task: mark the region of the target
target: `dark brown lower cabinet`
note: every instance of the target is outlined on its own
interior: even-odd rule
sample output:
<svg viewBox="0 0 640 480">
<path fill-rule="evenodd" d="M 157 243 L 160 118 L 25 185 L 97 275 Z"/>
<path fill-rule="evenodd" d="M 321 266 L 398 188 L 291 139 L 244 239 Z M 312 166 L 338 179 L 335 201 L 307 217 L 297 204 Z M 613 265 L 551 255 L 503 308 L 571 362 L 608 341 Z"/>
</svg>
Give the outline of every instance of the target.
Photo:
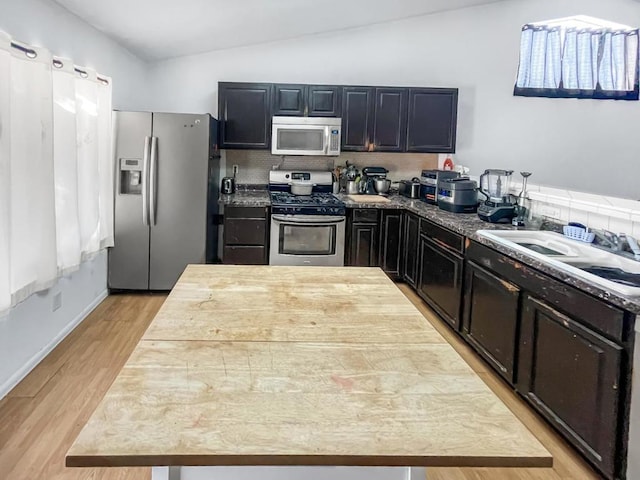
<svg viewBox="0 0 640 480">
<path fill-rule="evenodd" d="M 515 285 L 498 277 L 486 270 L 471 262 L 467 262 L 465 277 L 465 300 L 463 328 L 463 334 L 467 340 L 481 356 L 493 366 L 495 370 L 512 385 L 514 384 L 514 373 L 518 328 L 520 289 Z"/>
<path fill-rule="evenodd" d="M 621 456 L 616 457 L 620 436 L 619 421 L 621 366 L 623 352 L 622 348 L 533 296 L 527 295 L 524 299 L 522 307 L 520 347 L 517 390 L 577 448 L 610 479 L 622 468 L 615 462 L 623 462 Z"/>
<path fill-rule="evenodd" d="M 223 264 L 263 265 L 268 263 L 269 208 L 263 207 L 234 207 L 226 206 L 224 213 L 224 226 L 223 237 L 224 241 L 223 252 Z"/>
<path fill-rule="evenodd" d="M 407 211 L 404 216 L 403 249 L 403 257 L 402 272 L 404 280 L 410 285 L 415 288 L 417 285 L 418 275 L 419 243 L 419 217 Z"/>
<path fill-rule="evenodd" d="M 457 330 L 460 330 L 460 313 L 462 289 L 462 280 L 463 260 L 462 256 L 442 246 L 437 242 L 424 235 L 420 235 L 420 257 L 418 281 L 418 293 L 437 313 Z"/>
<path fill-rule="evenodd" d="M 380 224 L 380 256 L 379 265 L 392 279 L 400 279 L 401 273 L 401 262 L 402 240 L 403 233 L 402 226 L 403 215 L 401 210 L 382 210 Z"/>
<path fill-rule="evenodd" d="M 349 226 L 347 234 L 347 259 L 346 264 L 350 266 L 369 267 L 373 267 L 378 266 L 379 256 L 378 244 L 380 231 L 378 221 L 378 209 L 354 209 L 349 212 Z"/>
</svg>

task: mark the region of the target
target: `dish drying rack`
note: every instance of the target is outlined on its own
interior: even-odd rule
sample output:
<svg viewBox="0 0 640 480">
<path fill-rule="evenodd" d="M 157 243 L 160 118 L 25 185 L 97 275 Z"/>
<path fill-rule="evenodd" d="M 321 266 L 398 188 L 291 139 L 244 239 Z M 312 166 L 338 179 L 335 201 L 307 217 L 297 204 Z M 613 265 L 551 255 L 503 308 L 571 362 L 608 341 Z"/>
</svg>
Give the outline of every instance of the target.
<svg viewBox="0 0 640 480">
<path fill-rule="evenodd" d="M 567 225 L 563 226 L 563 234 L 567 237 L 571 239 L 587 243 L 592 243 L 595 238 L 595 232 L 590 232 L 587 227 L 581 224 L 575 223 L 570 223 Z"/>
</svg>

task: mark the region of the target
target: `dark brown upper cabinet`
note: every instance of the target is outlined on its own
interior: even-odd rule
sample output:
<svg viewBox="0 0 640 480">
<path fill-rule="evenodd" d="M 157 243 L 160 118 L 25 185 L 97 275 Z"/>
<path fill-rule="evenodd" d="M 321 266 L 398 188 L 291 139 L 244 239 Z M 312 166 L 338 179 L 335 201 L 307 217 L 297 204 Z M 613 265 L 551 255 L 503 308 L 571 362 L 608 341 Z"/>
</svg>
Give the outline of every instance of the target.
<svg viewBox="0 0 640 480">
<path fill-rule="evenodd" d="M 455 151 L 458 89 L 343 86 L 293 84 L 231 83 L 221 82 L 219 88 L 220 148 L 237 149 L 270 149 L 272 115 L 283 116 L 342 117 L 342 150 L 366 152 L 406 152 L 451 153 Z"/>
<path fill-rule="evenodd" d="M 404 151 L 405 145 L 404 139 L 406 135 L 407 109 L 408 90 L 403 88 L 383 87 L 343 87 L 342 130 L 342 151 L 359 151 L 400 152 Z"/>
<path fill-rule="evenodd" d="M 274 89 L 273 115 L 282 116 L 295 116 L 340 117 L 341 107 L 339 99 L 340 88 L 336 86 L 306 85 L 282 84 L 275 84 Z"/>
<path fill-rule="evenodd" d="M 340 117 L 342 112 L 341 109 L 342 105 L 340 99 L 341 88 L 337 86 L 308 85 L 307 94 L 308 116 L 325 117 Z"/>
<path fill-rule="evenodd" d="M 375 105 L 373 127 L 373 151 L 396 152 L 402 152 L 404 149 L 404 141 L 406 133 L 407 117 L 407 108 L 408 90 L 403 88 L 375 88 Z"/>
<path fill-rule="evenodd" d="M 273 115 L 280 116 L 305 116 L 306 100 L 307 85 L 302 85 L 276 84 L 274 88 Z"/>
<path fill-rule="evenodd" d="M 454 153 L 456 144 L 457 117 L 458 89 L 422 88 L 411 88 L 409 92 L 407 134 L 405 151 L 410 152 L 441 153 Z"/>
<path fill-rule="evenodd" d="M 342 93 L 342 142 L 341 149 L 344 151 L 370 151 L 375 103 L 375 89 L 368 87 L 344 87 Z"/>
<path fill-rule="evenodd" d="M 228 83 L 220 82 L 219 90 L 218 115 L 220 119 L 220 148 L 235 149 L 270 149 L 271 129 L 272 84 L 242 83 Z"/>
</svg>

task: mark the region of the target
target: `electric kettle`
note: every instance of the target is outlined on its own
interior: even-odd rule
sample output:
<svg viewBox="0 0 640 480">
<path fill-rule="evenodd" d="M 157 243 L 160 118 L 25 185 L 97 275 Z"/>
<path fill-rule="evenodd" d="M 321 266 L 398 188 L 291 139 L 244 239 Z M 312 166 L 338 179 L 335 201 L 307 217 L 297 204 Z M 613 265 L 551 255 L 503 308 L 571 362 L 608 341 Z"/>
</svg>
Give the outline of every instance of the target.
<svg viewBox="0 0 640 480">
<path fill-rule="evenodd" d="M 221 186 L 221 194 L 231 194 L 235 193 L 236 187 L 235 182 L 235 178 L 233 177 L 225 177 L 222 179 Z"/>
</svg>

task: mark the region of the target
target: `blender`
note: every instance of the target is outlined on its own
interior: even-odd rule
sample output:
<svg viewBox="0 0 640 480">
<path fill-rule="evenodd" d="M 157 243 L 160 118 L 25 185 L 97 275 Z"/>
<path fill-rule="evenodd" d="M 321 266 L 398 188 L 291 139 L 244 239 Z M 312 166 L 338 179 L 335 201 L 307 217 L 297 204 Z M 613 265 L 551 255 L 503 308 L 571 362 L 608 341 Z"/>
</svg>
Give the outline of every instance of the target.
<svg viewBox="0 0 640 480">
<path fill-rule="evenodd" d="M 516 214 L 516 202 L 515 198 L 510 192 L 511 175 L 513 174 L 513 170 L 487 169 L 480 177 L 480 191 L 487 199 L 479 205 L 477 212 L 480 219 L 492 223 L 510 222 Z"/>
</svg>

